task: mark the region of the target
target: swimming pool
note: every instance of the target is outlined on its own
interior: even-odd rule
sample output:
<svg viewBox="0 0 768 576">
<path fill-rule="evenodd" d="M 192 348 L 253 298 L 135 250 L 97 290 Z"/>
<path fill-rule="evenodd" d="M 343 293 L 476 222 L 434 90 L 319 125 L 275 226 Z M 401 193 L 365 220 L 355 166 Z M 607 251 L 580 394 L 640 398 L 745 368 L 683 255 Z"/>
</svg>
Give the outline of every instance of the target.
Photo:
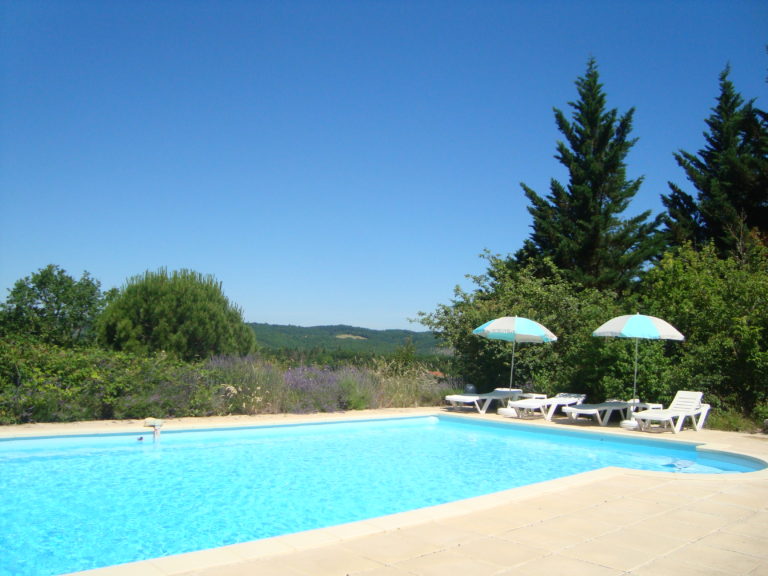
<svg viewBox="0 0 768 576">
<path fill-rule="evenodd" d="M 0 575 L 51 575 L 214 547 L 364 519 L 486 494 L 608 466 L 617 466 L 684 473 L 745 472 L 764 468 L 765 462 L 720 453 L 697 451 L 694 444 L 568 431 L 443 416 L 333 423 L 164 433 L 156 445 L 148 435 L 131 434 L 4 440 L 0 447 Z"/>
</svg>

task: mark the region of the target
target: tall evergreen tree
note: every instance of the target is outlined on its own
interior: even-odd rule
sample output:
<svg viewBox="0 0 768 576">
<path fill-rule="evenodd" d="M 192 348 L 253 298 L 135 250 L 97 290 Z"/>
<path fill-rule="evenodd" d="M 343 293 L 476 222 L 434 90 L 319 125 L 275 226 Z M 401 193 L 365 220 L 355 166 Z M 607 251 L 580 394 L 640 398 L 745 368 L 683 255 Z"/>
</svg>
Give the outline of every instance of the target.
<svg viewBox="0 0 768 576">
<path fill-rule="evenodd" d="M 764 235 L 768 232 L 768 115 L 754 106 L 754 101 L 745 102 L 729 79 L 730 68 L 726 67 L 720 76 L 720 93 L 712 113 L 706 121 L 708 131 L 703 134 L 707 145 L 695 155 L 682 150 L 675 154 L 675 159 L 697 191 L 695 198 L 670 181 L 671 194 L 661 198 L 668 212 L 666 233 L 671 244 L 681 244 L 689 240 L 698 247 L 712 240 L 721 254 L 726 255 L 739 247 L 747 232 L 754 229 Z"/>
<path fill-rule="evenodd" d="M 528 209 L 533 217 L 533 232 L 516 256 L 518 263 L 548 257 L 574 281 L 590 287 L 622 290 L 628 287 L 645 262 L 658 255 L 661 239 L 657 233 L 660 217 L 649 223 L 650 210 L 629 219 L 620 218 L 641 186 L 643 179 L 627 180 L 625 158 L 636 140 L 630 138 L 634 109 L 619 117 L 616 109 L 606 110 L 606 98 L 594 58 L 590 59 L 584 76 L 576 79 L 579 101 L 568 103 L 573 110 L 573 120 L 569 121 L 561 110 L 554 108 L 556 125 L 567 141 L 558 141 L 556 159 L 568 169 L 570 179 L 567 186 L 553 179 L 550 186 L 550 193 L 545 199 L 523 183 L 522 187 L 531 204 Z"/>
</svg>

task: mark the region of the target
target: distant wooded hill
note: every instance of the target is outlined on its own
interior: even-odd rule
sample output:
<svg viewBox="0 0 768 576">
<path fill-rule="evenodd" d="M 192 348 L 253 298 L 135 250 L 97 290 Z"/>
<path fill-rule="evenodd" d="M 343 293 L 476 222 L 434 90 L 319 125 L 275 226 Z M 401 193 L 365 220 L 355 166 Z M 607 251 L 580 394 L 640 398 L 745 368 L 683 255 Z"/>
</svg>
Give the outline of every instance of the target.
<svg viewBox="0 0 768 576">
<path fill-rule="evenodd" d="M 319 349 L 344 351 L 365 354 L 390 354 L 405 345 L 410 337 L 415 349 L 416 355 L 425 356 L 440 354 L 437 341 L 433 333 L 404 330 L 375 330 L 344 325 L 306 327 L 255 323 L 251 323 L 259 346 L 265 348 L 275 350 L 283 349 L 306 350 Z"/>
</svg>

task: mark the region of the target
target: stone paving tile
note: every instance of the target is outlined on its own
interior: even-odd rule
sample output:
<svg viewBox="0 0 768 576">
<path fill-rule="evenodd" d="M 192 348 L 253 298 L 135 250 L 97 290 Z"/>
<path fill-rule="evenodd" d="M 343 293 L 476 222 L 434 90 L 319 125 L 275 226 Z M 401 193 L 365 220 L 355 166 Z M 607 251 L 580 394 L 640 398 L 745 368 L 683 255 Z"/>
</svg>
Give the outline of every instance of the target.
<svg viewBox="0 0 768 576">
<path fill-rule="evenodd" d="M 382 564 L 340 546 L 333 546 L 286 555 L 282 555 L 277 563 L 300 574 L 310 576 L 337 576 L 356 571 L 370 570 L 376 568 L 380 568 Z"/>
<path fill-rule="evenodd" d="M 680 524 L 687 525 L 685 524 L 695 525 L 703 530 L 712 531 L 719 530 L 733 521 L 727 518 L 708 513 L 699 512 L 693 509 L 693 505 L 687 506 L 673 510 L 664 514 L 664 521 L 673 525 Z"/>
<path fill-rule="evenodd" d="M 694 502 L 687 505 L 685 509 L 696 512 L 713 515 L 731 522 L 743 521 L 752 516 L 753 512 L 750 510 L 741 506 L 721 502 L 716 496 L 707 499 Z"/>
<path fill-rule="evenodd" d="M 477 533 L 472 530 L 468 523 L 466 528 L 456 527 L 456 525 L 447 524 L 439 522 L 432 522 L 420 526 L 404 528 L 400 532 L 403 537 L 412 539 L 434 545 L 440 548 L 446 548 L 466 540 L 470 540 L 478 537 Z"/>
<path fill-rule="evenodd" d="M 571 512 L 578 512 L 602 504 L 606 503 L 606 495 L 600 488 L 596 487 L 579 488 L 579 498 L 564 498 L 560 495 L 554 497 L 550 494 L 528 499 L 525 503 L 526 507 L 537 510 L 540 518 L 561 516 Z"/>
<path fill-rule="evenodd" d="M 649 518 L 659 515 L 659 509 L 647 501 L 629 496 L 625 498 L 615 499 L 595 507 L 589 510 L 590 514 L 607 523 L 618 525 L 625 525 L 634 523 Z"/>
<path fill-rule="evenodd" d="M 693 541 L 697 540 L 711 533 L 716 529 L 709 526 L 681 521 L 672 521 L 671 518 L 674 518 L 674 512 L 670 511 L 655 517 L 640 521 L 632 525 L 633 528 L 657 533 L 672 538 L 681 538 Z"/>
<path fill-rule="evenodd" d="M 434 554 L 406 560 L 394 565 L 410 574 L 421 576 L 493 576 L 499 572 L 500 567 L 495 564 L 471 558 L 451 550 L 445 550 Z"/>
<path fill-rule="evenodd" d="M 580 514 L 570 514 L 570 515 L 550 520 L 546 524 L 549 529 L 557 530 L 565 534 L 570 535 L 576 540 L 588 540 L 604 534 L 612 532 L 616 530 L 616 525 L 590 515 L 589 523 L 584 521 L 584 516 Z"/>
<path fill-rule="evenodd" d="M 411 558 L 432 554 L 443 549 L 443 546 L 430 543 L 424 540 L 410 537 L 407 531 L 404 535 L 401 530 L 373 535 L 369 537 L 349 540 L 341 544 L 343 548 L 383 564 L 391 564 Z"/>
<path fill-rule="evenodd" d="M 551 555 L 544 558 L 534 560 L 513 568 L 499 572 L 497 576 L 517 575 L 524 576 L 551 576 L 556 575 L 579 576 L 618 576 L 623 574 L 623 571 L 574 558 L 557 555 Z"/>
<path fill-rule="evenodd" d="M 690 541 L 683 537 L 677 537 L 634 526 L 629 526 L 591 540 L 590 543 L 606 548 L 623 547 L 638 551 L 651 557 L 667 554 L 686 545 Z"/>
<path fill-rule="evenodd" d="M 687 562 L 683 560 L 662 557 L 654 560 L 648 564 L 636 569 L 631 572 L 631 576 L 738 576 L 728 566 L 713 566 L 705 567 Z"/>
<path fill-rule="evenodd" d="M 406 571 L 396 566 L 384 566 L 370 570 L 349 572 L 346 576 L 414 576 L 413 572 Z M 252 576 L 261 576 L 261 573 L 253 573 Z"/>
<path fill-rule="evenodd" d="M 539 525 L 522 528 L 511 531 L 503 535 L 502 538 L 508 540 L 524 545 L 534 546 L 547 549 L 552 552 L 560 550 L 573 545 L 578 542 L 584 539 L 578 532 L 567 532 L 557 527 L 552 526 L 548 521 Z"/>
<path fill-rule="evenodd" d="M 440 523 L 446 526 L 472 530 L 479 535 L 499 535 L 520 527 L 538 523 L 542 521 L 534 509 L 529 509 L 524 504 L 516 506 L 505 506 L 472 514 L 472 520 L 469 524 L 463 516 L 456 516 L 452 518 L 447 518 Z"/>
<path fill-rule="evenodd" d="M 633 497 L 640 499 L 648 500 L 660 506 L 667 505 L 671 505 L 682 506 L 698 500 L 709 498 L 718 493 L 716 485 L 708 486 L 692 485 L 679 485 L 676 483 L 669 483 L 645 491 L 633 494 Z"/>
<path fill-rule="evenodd" d="M 622 545 L 616 545 L 606 546 L 604 541 L 599 539 L 582 543 L 559 552 L 560 555 L 585 561 L 602 566 L 622 571 L 628 571 L 647 563 L 655 557 L 655 553 L 640 550 L 636 548 Z"/>
<path fill-rule="evenodd" d="M 754 570 L 749 573 L 749 576 L 768 576 L 768 565 L 761 565 Z"/>
<path fill-rule="evenodd" d="M 523 543 L 503 538 L 496 538 L 504 543 L 502 545 L 504 551 L 510 550 L 514 552 L 514 557 L 508 564 L 504 564 L 508 567 L 520 565 L 536 559 L 540 559 L 552 554 L 551 547 L 528 543 Z M 481 550 L 484 544 L 479 543 L 465 552 L 468 556 L 473 557 Z M 501 559 L 498 555 L 493 557 L 497 561 Z"/>
<path fill-rule="evenodd" d="M 527 501 L 522 501 L 513 505 L 508 505 L 497 508 L 490 513 L 496 512 L 499 519 L 503 519 L 507 526 L 507 530 L 518 528 L 525 526 L 538 524 L 542 522 L 562 515 L 563 511 L 552 508 L 545 510 L 535 503 Z"/>
<path fill-rule="evenodd" d="M 700 543 L 714 548 L 742 553 L 764 560 L 768 560 L 768 537 L 765 533 L 765 526 L 761 532 L 751 535 L 735 534 L 724 532 L 720 532 L 701 539 Z"/>
<path fill-rule="evenodd" d="M 768 561 L 754 556 L 720 548 L 716 548 L 701 542 L 696 542 L 666 556 L 670 560 L 679 560 L 692 565 L 696 565 L 706 568 L 714 566 L 723 567 L 727 566 L 733 574 L 749 574 L 760 566 L 768 567 Z"/>
<path fill-rule="evenodd" d="M 726 486 L 717 497 L 720 502 L 726 503 L 751 509 L 757 508 L 761 510 L 768 511 L 768 483 L 758 484 L 746 484 L 735 486 Z"/>
<path fill-rule="evenodd" d="M 736 534 L 743 534 L 749 536 L 753 536 L 765 534 L 768 526 L 768 512 L 762 511 L 752 511 L 748 517 L 739 520 L 739 522 L 733 523 L 723 528 L 724 532 Z"/>
<path fill-rule="evenodd" d="M 486 537 L 462 543 L 450 550 L 472 559 L 491 563 L 501 567 L 509 567 L 524 563 L 532 559 L 544 557 L 551 553 L 546 549 L 529 546 L 522 547 L 510 541 L 493 537 Z"/>
</svg>

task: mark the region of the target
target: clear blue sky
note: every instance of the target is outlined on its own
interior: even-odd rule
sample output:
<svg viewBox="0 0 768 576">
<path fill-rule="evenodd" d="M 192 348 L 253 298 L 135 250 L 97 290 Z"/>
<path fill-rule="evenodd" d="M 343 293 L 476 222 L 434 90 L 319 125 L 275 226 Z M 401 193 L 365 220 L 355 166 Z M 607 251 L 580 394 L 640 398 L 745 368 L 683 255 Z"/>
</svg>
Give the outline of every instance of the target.
<svg viewBox="0 0 768 576">
<path fill-rule="evenodd" d="M 551 177 L 568 181 L 554 157 L 557 133 L 552 112 L 576 99 L 575 80 L 595 56 L 611 109 L 636 109 L 633 135 L 640 140 L 628 157 L 628 176 L 646 179 L 627 216 L 649 209 L 658 214 L 669 180 L 689 188 L 672 155 L 679 148 L 695 152 L 703 146 L 704 123 L 718 93 L 718 75 L 729 62 L 737 90 L 768 109 L 768 1 L 492 1 L 366 0 L 344 1 L 0 0 L 0 200 L 0 301 L 15 281 L 53 262 L 77 278 L 87 269 L 107 290 L 146 270 L 186 268 L 215 276 L 248 321 L 310 326 L 343 323 L 372 328 L 422 328 L 407 319 L 451 301 L 454 285 L 471 286 L 464 275 L 484 272 L 483 249 L 502 254 L 514 253 L 531 232 L 521 181 L 546 195 Z"/>
</svg>

